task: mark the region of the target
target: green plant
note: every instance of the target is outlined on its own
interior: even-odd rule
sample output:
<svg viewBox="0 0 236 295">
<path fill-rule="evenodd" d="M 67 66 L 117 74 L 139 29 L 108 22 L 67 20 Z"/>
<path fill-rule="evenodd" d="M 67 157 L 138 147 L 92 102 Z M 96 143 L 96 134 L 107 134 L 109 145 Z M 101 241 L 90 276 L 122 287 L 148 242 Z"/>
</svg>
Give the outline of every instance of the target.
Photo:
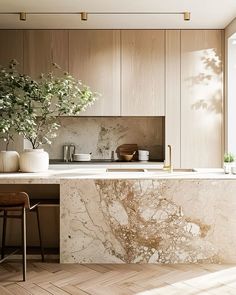
<svg viewBox="0 0 236 295">
<path fill-rule="evenodd" d="M 229 163 L 231 163 L 235 161 L 235 156 L 231 153 L 225 153 L 224 156 L 224 162 Z"/>
<path fill-rule="evenodd" d="M 62 73 L 61 69 L 55 63 L 53 67 L 60 69 L 60 73 L 57 77 L 53 72 L 46 74 L 42 74 L 38 82 L 26 75 L 19 73 L 16 68 L 17 62 L 12 61 L 8 69 L 2 68 L 0 78 L 0 111 L 5 114 L 5 118 L 0 125 L 0 132 L 8 136 L 4 136 L 10 140 L 14 131 L 22 135 L 29 140 L 33 148 L 37 148 L 43 144 L 51 144 L 51 140 L 57 136 L 56 132 L 60 126 L 58 122 L 58 116 L 63 115 L 77 115 L 84 110 L 98 98 L 98 94 L 91 91 L 89 87 L 85 85 L 80 81 L 67 73 Z"/>
<path fill-rule="evenodd" d="M 10 141 L 14 139 L 14 133 L 16 132 L 17 128 L 21 122 L 19 120 L 21 115 L 25 114 L 24 110 L 26 106 L 27 102 L 27 98 L 25 94 L 24 87 L 28 82 L 25 77 L 16 71 L 16 67 L 17 63 L 15 60 L 12 60 L 7 68 L 2 67 L 0 70 L 0 118 L 1 116 L 0 125 L 0 136 L 6 143 L 6 149 L 7 151 Z M 24 116 L 23 120 L 24 124 L 29 123 L 29 125 L 34 124 L 33 120 Z"/>
</svg>

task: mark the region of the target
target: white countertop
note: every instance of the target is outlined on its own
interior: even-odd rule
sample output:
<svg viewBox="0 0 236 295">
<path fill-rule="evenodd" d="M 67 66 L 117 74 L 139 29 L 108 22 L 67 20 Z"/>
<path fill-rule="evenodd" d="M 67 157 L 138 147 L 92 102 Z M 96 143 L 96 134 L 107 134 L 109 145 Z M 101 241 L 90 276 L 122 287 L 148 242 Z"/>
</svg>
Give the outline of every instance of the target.
<svg viewBox="0 0 236 295">
<path fill-rule="evenodd" d="M 162 164 L 145 163 L 132 165 L 132 163 L 123 164 L 113 165 L 110 164 L 106 165 L 91 165 L 87 166 L 75 165 L 50 165 L 50 169 L 46 172 L 42 173 L 0 173 L 0 184 L 60 184 L 60 179 L 213 179 L 236 180 L 236 175 L 228 174 L 224 174 L 223 169 L 198 169 L 194 172 L 178 171 L 170 173 L 166 171 L 161 171 Z M 121 171 L 107 172 L 107 169 L 113 169 L 131 169 L 127 172 Z M 134 171 L 134 169 L 142 169 L 145 171 Z"/>
</svg>

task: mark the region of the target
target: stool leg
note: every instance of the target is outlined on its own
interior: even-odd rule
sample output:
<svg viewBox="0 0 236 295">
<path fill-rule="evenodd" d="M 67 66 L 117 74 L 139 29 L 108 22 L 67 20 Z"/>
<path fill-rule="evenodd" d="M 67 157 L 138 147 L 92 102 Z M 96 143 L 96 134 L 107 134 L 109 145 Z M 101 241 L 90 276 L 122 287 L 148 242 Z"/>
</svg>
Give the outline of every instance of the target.
<svg viewBox="0 0 236 295">
<path fill-rule="evenodd" d="M 23 272 L 23 281 L 27 280 L 26 279 L 26 211 L 24 207 L 22 209 L 22 256 Z"/>
<path fill-rule="evenodd" d="M 38 228 L 39 238 L 41 253 L 42 262 L 44 262 L 44 251 L 42 241 L 41 230 L 40 223 L 39 214 L 38 205 L 36 209 L 37 220 Z"/>
<path fill-rule="evenodd" d="M 8 211 L 4 210 L 3 220 L 3 224 L 2 239 L 2 244 L 1 255 L 1 259 L 3 259 L 5 255 L 5 247 L 6 233 L 7 217 L 7 212 Z"/>
</svg>

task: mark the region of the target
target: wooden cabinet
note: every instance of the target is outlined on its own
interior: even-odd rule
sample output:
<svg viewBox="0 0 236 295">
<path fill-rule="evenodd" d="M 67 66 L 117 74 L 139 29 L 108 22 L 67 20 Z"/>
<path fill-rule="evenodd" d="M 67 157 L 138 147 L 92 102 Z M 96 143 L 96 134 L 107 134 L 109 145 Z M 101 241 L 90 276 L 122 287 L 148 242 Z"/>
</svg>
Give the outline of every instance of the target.
<svg viewBox="0 0 236 295">
<path fill-rule="evenodd" d="M 121 115 L 126 116 L 164 116 L 165 112 L 165 41 L 165 30 L 123 30 L 121 33 L 121 75 L 122 79 L 121 86 L 122 91 L 121 98 Z"/>
<path fill-rule="evenodd" d="M 223 109 L 222 111 L 223 99 L 222 95 L 223 89 L 223 73 L 222 60 L 223 62 L 222 49 L 223 39 L 221 30 L 183 30 L 181 33 L 181 167 L 222 167 L 223 141 Z"/>
<path fill-rule="evenodd" d="M 21 71 L 23 70 L 23 31 L 21 30 L 0 30 L 0 66 L 8 67 L 10 61 L 14 59 L 19 63 L 17 67 L 18 70 Z M 10 142 L 9 149 L 11 150 L 15 150 L 19 152 L 23 152 L 23 140 L 21 136 L 15 135 L 14 138 L 14 142 Z M 5 150 L 6 146 L 4 141 L 1 138 L 0 143 L 0 150 Z"/>
<path fill-rule="evenodd" d="M 58 64 L 63 70 L 68 71 L 68 30 L 25 30 L 24 33 L 24 72 L 28 74 L 34 78 L 38 78 L 41 73 L 49 72 L 53 69 L 56 70 L 52 67 L 52 63 Z"/>
<path fill-rule="evenodd" d="M 15 58 L 18 62 L 19 64 L 17 69 L 22 70 L 23 68 L 23 31 L 21 30 L 0 30 L 0 45 L 1 43 L 0 50 L 0 65 L 4 66 L 8 66 L 10 61 Z"/>
<path fill-rule="evenodd" d="M 165 97 L 166 101 L 165 120 L 165 127 L 166 159 L 168 159 L 168 152 L 167 145 L 172 145 L 172 156 L 173 164 L 175 168 L 181 168 L 181 155 L 180 151 L 181 141 L 181 128 L 180 124 L 181 118 L 181 105 L 180 82 L 180 50 L 181 46 L 180 41 L 180 30 L 167 30 L 166 33 L 166 46 L 165 44 L 166 52 L 165 57 L 166 55 L 165 63 L 166 67 L 165 84 Z"/>
<path fill-rule="evenodd" d="M 89 86 L 92 90 L 101 94 L 98 100 L 85 112 L 80 114 L 87 116 L 120 116 L 120 32 L 117 30 L 71 30 L 69 33 L 69 72 L 79 78 L 85 84 Z"/>
</svg>

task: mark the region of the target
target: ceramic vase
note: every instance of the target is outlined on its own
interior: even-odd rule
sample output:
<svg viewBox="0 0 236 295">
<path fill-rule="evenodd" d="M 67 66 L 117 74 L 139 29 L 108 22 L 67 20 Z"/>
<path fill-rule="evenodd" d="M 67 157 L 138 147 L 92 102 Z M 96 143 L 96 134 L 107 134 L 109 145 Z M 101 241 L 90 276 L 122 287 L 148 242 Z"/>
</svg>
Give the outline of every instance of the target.
<svg viewBox="0 0 236 295">
<path fill-rule="evenodd" d="M 43 150 L 45 149 L 25 149 L 23 153 L 20 156 L 20 171 L 23 172 L 33 172 L 35 173 L 40 172 L 44 172 L 48 170 L 49 166 L 49 157 L 48 153 Z"/>
<path fill-rule="evenodd" d="M 15 151 L 0 151 L 0 172 L 3 173 L 17 172 L 19 169 L 19 154 Z"/>
</svg>

